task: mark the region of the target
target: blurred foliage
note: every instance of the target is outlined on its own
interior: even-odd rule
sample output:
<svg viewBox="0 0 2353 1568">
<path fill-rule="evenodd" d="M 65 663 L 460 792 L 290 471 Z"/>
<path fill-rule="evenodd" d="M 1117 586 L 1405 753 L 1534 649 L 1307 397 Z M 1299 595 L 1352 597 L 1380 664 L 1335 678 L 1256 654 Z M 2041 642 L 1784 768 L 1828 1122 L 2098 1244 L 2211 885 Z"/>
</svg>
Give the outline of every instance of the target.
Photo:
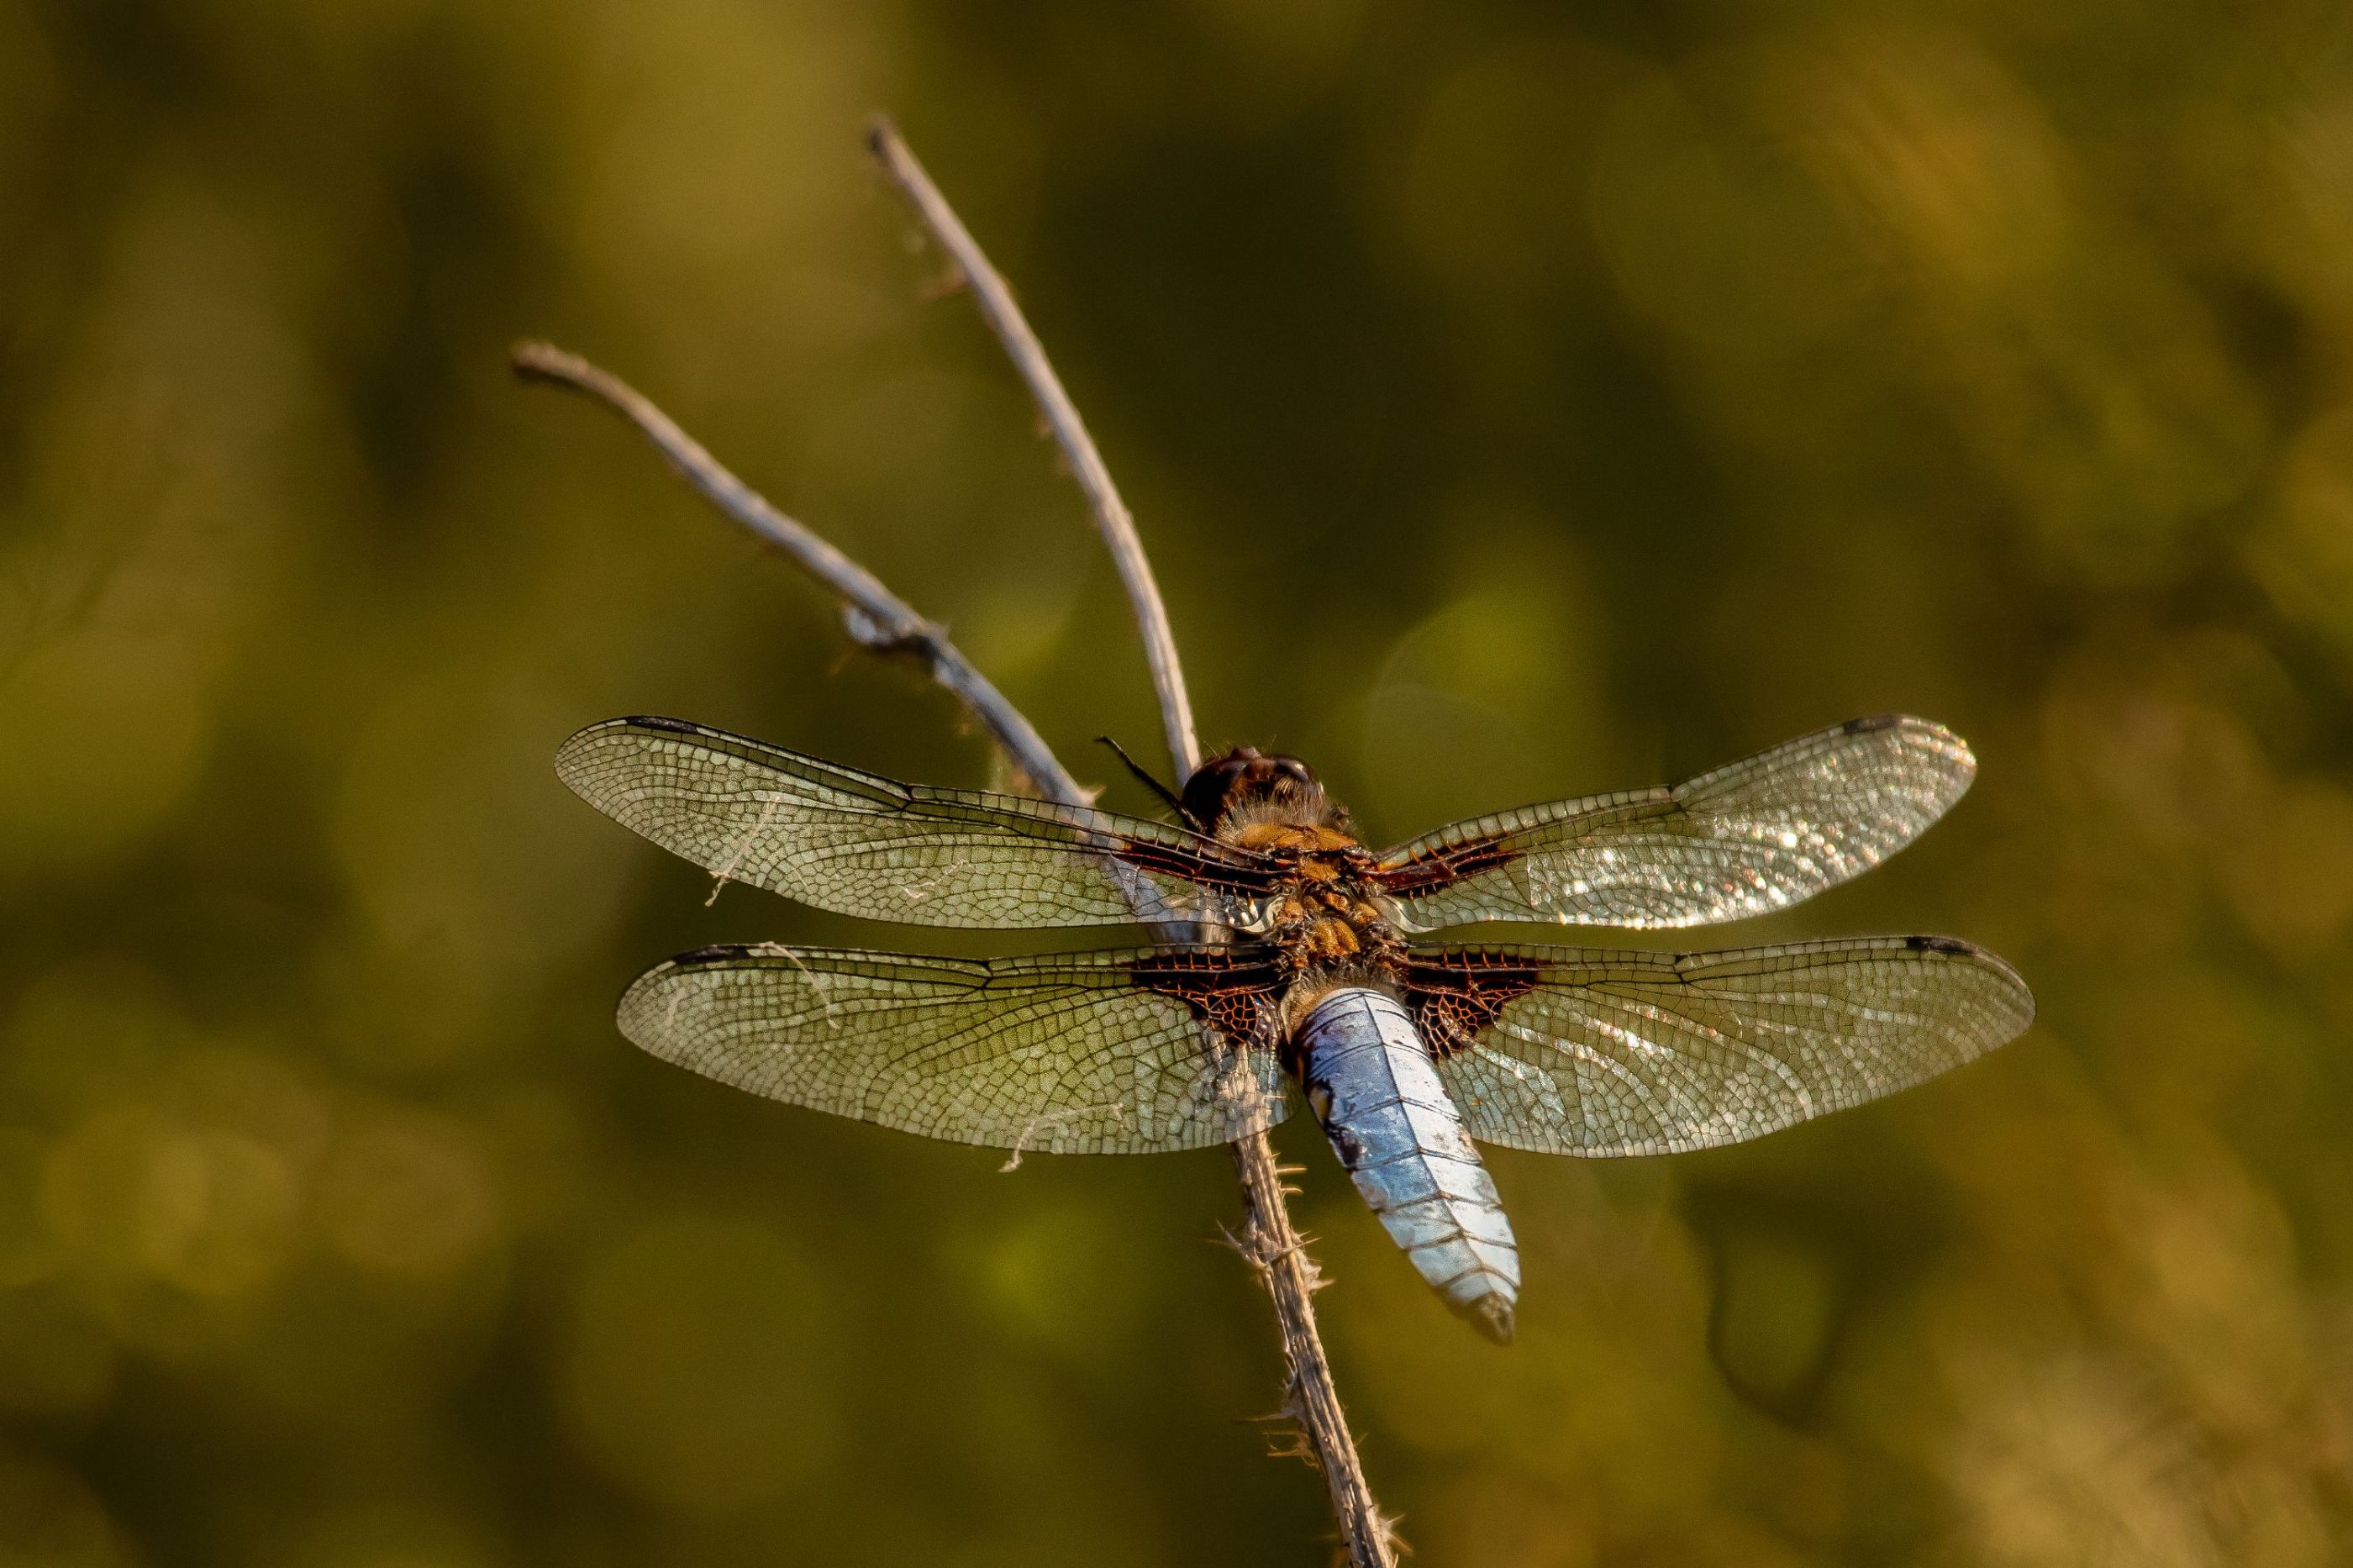
<svg viewBox="0 0 2353 1568">
<path fill-rule="evenodd" d="M 910 673 L 846 659 L 825 603 L 702 510 L 609 419 L 506 380 L 504 342 L 545 332 L 628 375 L 766 490 L 944 620 L 1114 805 L 1148 805 L 1087 740 L 1157 734 L 1118 590 L 1008 372 L 859 154 L 861 117 L 888 106 L 1028 300 L 1155 549 L 1209 741 L 1276 742 L 1316 760 L 1376 837 L 1517 801 L 1672 778 L 1858 712 L 1921 711 L 1976 742 L 1983 780 L 1948 825 L 1867 881 L 1722 941 L 1906 928 L 1965 932 L 2016 962 L 2044 1005 L 2032 1036 L 1946 1082 L 1745 1148 L 1664 1163 L 1493 1158 L 1528 1255 L 1522 1344 L 1501 1354 L 1443 1315 L 1304 1126 L 1284 1131 L 1331 1273 L 1324 1317 L 1378 1489 L 1429 1563 L 2321 1564 L 2353 1551 L 2353 38 L 2335 5 L 1811 5 L 1181 0 L 1167 5 L 17 0 L 0 21 L 0 1563 L 393 1568 L 565 1564 L 1301 1563 L 1328 1526 L 1313 1477 L 1261 1457 L 1279 1371 L 1263 1301 L 1213 1233 L 1236 1205 L 1220 1158 L 1021 1163 L 760 1103 L 638 1057 L 611 1029 L 609 1002 L 642 966 L 704 940 L 786 937 L 985 952 L 938 934 L 869 931 L 703 881 L 571 800 L 548 768 L 561 736 L 616 712 L 670 711 L 921 780 L 986 781 L 985 747 Z"/>
</svg>

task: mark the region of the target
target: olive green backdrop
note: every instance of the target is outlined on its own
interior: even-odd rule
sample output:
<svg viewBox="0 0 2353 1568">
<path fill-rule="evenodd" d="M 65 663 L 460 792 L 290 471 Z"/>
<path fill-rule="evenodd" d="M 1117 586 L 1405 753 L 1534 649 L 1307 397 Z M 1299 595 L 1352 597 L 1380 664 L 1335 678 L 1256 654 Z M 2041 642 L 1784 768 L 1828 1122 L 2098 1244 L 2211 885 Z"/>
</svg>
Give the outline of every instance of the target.
<svg viewBox="0 0 2353 1568">
<path fill-rule="evenodd" d="M 916 676 L 850 658 L 822 597 L 699 506 L 619 425 L 503 373 L 509 339 L 546 333 L 631 377 L 765 489 L 944 620 L 1113 805 L 1148 806 L 1089 738 L 1155 752 L 1156 720 L 1117 584 L 1000 357 L 860 153 L 862 117 L 888 107 L 1020 291 L 1131 496 L 1187 656 L 1206 738 L 1297 751 L 1384 840 L 1522 800 L 1668 780 L 1856 713 L 1914 710 L 1969 737 L 1983 774 L 1948 824 L 1865 882 L 1709 941 L 1926 929 L 1997 948 L 2041 994 L 2031 1035 L 1947 1081 L 1739 1150 L 1603 1166 L 1499 1152 L 1492 1162 L 1527 1252 L 1522 1343 L 1500 1352 L 1445 1316 L 1300 1123 L 1282 1133 L 1325 1264 L 1324 1326 L 1377 1489 L 1428 1564 L 2322 1564 L 2353 1546 L 2353 36 L 2333 5 L 1170 3 L 15 0 L 0 19 L 0 1563 L 277 1568 L 1313 1563 L 1329 1548 L 1318 1480 L 1264 1454 L 1280 1371 L 1264 1302 L 1216 1234 L 1237 1203 L 1219 1156 L 1020 1163 L 754 1101 L 638 1056 L 611 1028 L 611 1001 L 643 966 L 707 940 L 794 938 L 981 952 L 1022 942 L 854 928 L 671 864 L 563 792 L 549 755 L 574 727 L 624 711 L 675 713 L 915 779 L 987 783 L 987 748 Z"/>
</svg>

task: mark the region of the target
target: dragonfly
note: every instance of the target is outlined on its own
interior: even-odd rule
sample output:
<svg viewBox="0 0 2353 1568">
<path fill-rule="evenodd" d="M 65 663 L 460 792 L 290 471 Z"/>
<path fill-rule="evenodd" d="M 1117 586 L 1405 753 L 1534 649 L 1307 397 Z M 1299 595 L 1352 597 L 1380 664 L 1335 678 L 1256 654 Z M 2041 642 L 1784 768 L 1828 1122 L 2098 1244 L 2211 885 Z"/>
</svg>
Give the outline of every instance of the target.
<svg viewBox="0 0 2353 1568">
<path fill-rule="evenodd" d="M 977 959 L 771 943 L 707 947 L 662 963 L 630 985 L 617 1008 L 620 1031 L 652 1055 L 774 1100 L 916 1133 L 1020 1152 L 1132 1153 L 1206 1148 L 1263 1132 L 1305 1104 L 1371 1211 L 1444 1301 L 1497 1343 L 1512 1339 L 1522 1276 L 1516 1239 L 1478 1144 L 1585 1157 L 1659 1154 L 1733 1143 L 1881 1097 L 1974 1059 L 2022 1033 L 2034 1016 L 2031 992 L 1999 956 L 1950 936 L 1861 937 L 1697 952 L 1423 941 L 1446 928 L 1495 921 L 1660 931 L 1781 910 L 1867 870 L 1915 838 L 1965 794 L 1977 766 L 1965 742 L 1929 721 L 1893 715 L 1851 721 L 1674 785 L 1554 802 L 1475 817 L 1376 852 L 1305 762 L 1242 746 L 1207 762 L 1174 790 L 1150 780 L 1173 821 L 1000 794 L 914 785 L 670 718 L 623 717 L 583 729 L 559 749 L 560 778 L 597 810 L 714 875 L 845 916 L 932 927 L 1008 930 L 1145 924 L 1159 940 L 1123 950 Z"/>
</svg>

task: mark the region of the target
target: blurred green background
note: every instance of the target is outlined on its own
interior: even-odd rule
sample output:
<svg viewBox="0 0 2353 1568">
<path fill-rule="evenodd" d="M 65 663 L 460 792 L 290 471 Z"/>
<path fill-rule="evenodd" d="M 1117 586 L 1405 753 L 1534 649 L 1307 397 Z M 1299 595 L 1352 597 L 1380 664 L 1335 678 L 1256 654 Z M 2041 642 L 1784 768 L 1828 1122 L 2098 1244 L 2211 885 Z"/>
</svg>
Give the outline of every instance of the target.
<svg viewBox="0 0 2353 1568">
<path fill-rule="evenodd" d="M 1262 1456 L 1280 1371 L 1264 1301 L 1215 1232 L 1237 1209 L 1224 1159 L 1001 1160 L 754 1100 L 638 1056 L 611 1028 L 611 1001 L 640 968 L 703 941 L 794 938 L 977 952 L 1011 942 L 860 928 L 707 880 L 592 814 L 552 777 L 556 742 L 609 714 L 664 711 L 934 783 L 987 783 L 987 750 L 914 675 L 847 656 L 824 598 L 699 506 L 619 425 L 505 374 L 509 339 L 544 333 L 634 379 L 744 473 L 944 621 L 1113 805 L 1149 805 L 1088 739 L 1107 730 L 1150 755 L 1158 728 L 1118 587 L 1001 357 L 861 155 L 862 117 L 889 108 L 1022 295 L 1131 496 L 1186 648 L 1207 741 L 1275 743 L 1313 759 L 1376 839 L 1523 800 L 1668 780 L 1861 712 L 1923 712 L 1975 742 L 1982 782 L 1948 823 L 1878 875 L 1721 942 L 1892 929 L 1961 932 L 2009 956 L 2042 999 L 2031 1036 L 1947 1081 L 1743 1149 L 1606 1166 L 1497 1152 L 1492 1162 L 1527 1250 L 1521 1344 L 1500 1353 L 1446 1315 L 1345 1184 L 1309 1123 L 1283 1131 L 1330 1273 L 1324 1323 L 1378 1491 L 1428 1564 L 2322 1564 L 2353 1553 L 2353 28 L 2337 5 L 1705 4 L 1182 0 L 1153 5 L 384 0 L 8 0 L 0 19 L 0 1563 L 300 1568 L 1314 1563 L 1330 1526 L 1313 1475 Z"/>
</svg>

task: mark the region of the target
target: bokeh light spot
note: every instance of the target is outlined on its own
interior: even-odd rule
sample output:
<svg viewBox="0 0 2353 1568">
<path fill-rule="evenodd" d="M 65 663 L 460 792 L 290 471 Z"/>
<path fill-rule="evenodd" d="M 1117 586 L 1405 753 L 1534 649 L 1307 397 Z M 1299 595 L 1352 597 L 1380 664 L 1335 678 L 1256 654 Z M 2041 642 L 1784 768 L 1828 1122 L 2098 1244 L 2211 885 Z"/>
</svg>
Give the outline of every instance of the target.
<svg viewBox="0 0 2353 1568">
<path fill-rule="evenodd" d="M 782 1238 L 756 1224 L 683 1215 L 643 1224 L 592 1259 L 577 1289 L 568 1352 L 560 1376 L 575 1437 L 591 1461 L 614 1479 L 651 1500 L 692 1512 L 724 1513 L 776 1499 L 802 1485 L 828 1460 L 840 1440 L 838 1393 L 827 1367 L 826 1312 L 816 1277 Z"/>
<path fill-rule="evenodd" d="M 392 1276 L 432 1277 L 448 1273 L 476 1258 L 499 1237 L 501 1208 L 489 1162 L 475 1140 L 451 1122 L 415 1114 L 372 1120 L 347 1135 L 329 1154 L 320 1178 L 319 1210 L 328 1239 L 347 1258 L 364 1269 Z"/>
</svg>

